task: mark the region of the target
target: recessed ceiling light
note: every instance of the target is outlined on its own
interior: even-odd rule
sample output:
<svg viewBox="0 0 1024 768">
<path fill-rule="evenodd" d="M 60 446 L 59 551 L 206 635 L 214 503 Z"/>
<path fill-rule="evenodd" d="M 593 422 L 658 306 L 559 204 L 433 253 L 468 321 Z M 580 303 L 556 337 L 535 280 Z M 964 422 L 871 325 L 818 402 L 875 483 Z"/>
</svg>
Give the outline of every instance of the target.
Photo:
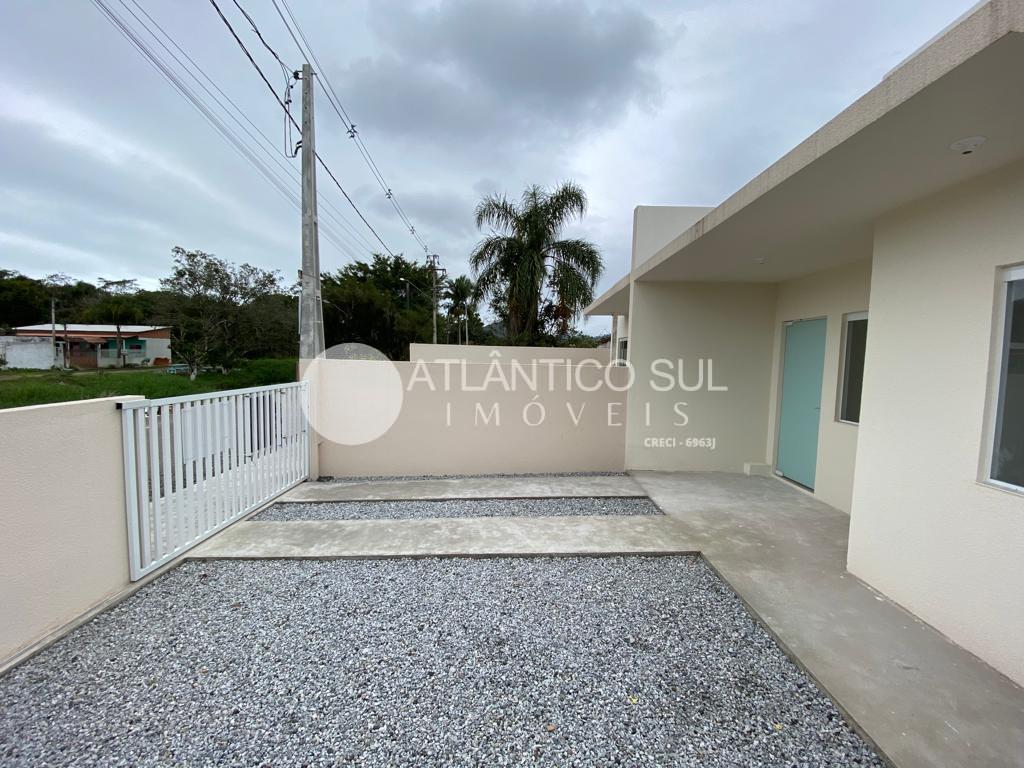
<svg viewBox="0 0 1024 768">
<path fill-rule="evenodd" d="M 962 155 L 968 155 L 973 153 L 984 144 L 986 140 L 985 136 L 978 135 L 959 139 L 948 146 L 950 150 Z"/>
</svg>

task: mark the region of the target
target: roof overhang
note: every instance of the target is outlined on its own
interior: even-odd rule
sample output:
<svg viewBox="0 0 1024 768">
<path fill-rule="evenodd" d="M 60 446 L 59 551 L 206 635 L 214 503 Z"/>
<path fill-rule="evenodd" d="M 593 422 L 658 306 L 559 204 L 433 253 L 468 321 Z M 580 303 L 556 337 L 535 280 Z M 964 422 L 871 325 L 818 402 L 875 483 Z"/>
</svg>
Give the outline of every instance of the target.
<svg viewBox="0 0 1024 768">
<path fill-rule="evenodd" d="M 621 278 L 611 287 L 585 308 L 583 313 L 586 317 L 628 315 L 629 313 L 631 275 L 627 274 Z"/>
<path fill-rule="evenodd" d="M 1024 158 L 1024 8 L 1024 2 L 995 0 L 981 5 L 887 75 L 881 83 L 633 271 L 633 279 L 664 280 L 778 282 L 871 256 L 874 222 L 889 211 Z M 985 145 L 967 157 L 949 149 L 952 142 L 975 135 L 986 136 Z M 586 309 L 587 314 L 608 314 L 617 285 Z"/>
</svg>

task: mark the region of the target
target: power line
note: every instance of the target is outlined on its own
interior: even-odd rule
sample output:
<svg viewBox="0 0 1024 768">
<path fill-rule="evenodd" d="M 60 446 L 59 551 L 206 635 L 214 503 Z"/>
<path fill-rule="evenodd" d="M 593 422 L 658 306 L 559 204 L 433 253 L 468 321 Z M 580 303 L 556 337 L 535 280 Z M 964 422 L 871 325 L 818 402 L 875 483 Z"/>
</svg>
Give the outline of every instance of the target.
<svg viewBox="0 0 1024 768">
<path fill-rule="evenodd" d="M 288 20 L 278 4 L 278 0 L 272 0 L 274 7 L 303 58 L 317 68 L 321 82 L 321 88 L 333 109 L 345 127 L 349 137 L 353 139 L 358 151 L 380 187 L 402 221 L 424 251 L 429 254 L 429 249 L 400 204 L 396 195 L 385 179 L 340 100 L 324 69 L 321 65 L 314 51 L 286 0 L 279 0 L 287 13 Z"/>
<path fill-rule="evenodd" d="M 246 159 L 256 167 L 297 209 L 301 210 L 301 204 L 296 194 L 288 189 L 288 179 L 282 180 L 280 176 L 254 156 L 243 140 L 214 115 L 202 98 L 181 81 L 173 69 L 139 38 L 125 21 L 108 8 L 114 18 L 108 17 L 139 51 L 198 112 Z M 127 6 L 124 0 L 119 0 L 136 21 L 169 53 L 184 71 L 200 84 L 218 106 L 241 127 L 255 142 L 255 137 L 196 76 L 159 38 L 147 24 Z M 354 258 L 353 243 L 343 244 L 331 229 L 327 228 L 324 235 L 338 248 L 340 253 Z M 210 82 L 219 92 L 224 93 L 206 74 L 154 20 L 154 24 Z M 257 142 L 257 146 L 288 173 L 295 173 L 294 169 L 284 165 L 274 153 L 268 151 Z M 247 121 L 252 124 L 247 115 L 224 94 L 226 98 Z M 131 0 L 148 19 L 153 20 L 136 1 Z M 361 248 L 357 244 L 354 251 L 358 252 Z"/>
<path fill-rule="evenodd" d="M 239 46 L 284 111 L 295 128 L 301 133 L 301 128 L 290 113 L 286 104 L 277 94 L 261 68 L 234 29 L 230 22 L 221 11 L 215 0 L 209 1 Z M 317 152 L 316 159 L 337 187 L 352 208 L 381 245 L 390 256 L 394 257 L 394 254 L 359 209 L 330 168 Z M 263 39 L 257 30 L 259 37 Z"/>
<path fill-rule="evenodd" d="M 243 15 L 249 23 L 252 29 L 262 44 L 271 54 L 281 67 L 286 80 L 289 78 L 290 70 L 273 48 L 269 45 L 260 32 L 258 27 L 255 22 L 241 4 L 237 0 L 233 0 L 235 6 Z"/>
<path fill-rule="evenodd" d="M 231 98 L 146 10 L 140 4 L 137 0 L 130 0 L 138 9 L 182 55 L 241 117 L 264 140 L 262 145 L 257 138 L 220 100 L 205 87 L 184 63 L 168 50 L 179 64 L 214 100 L 257 144 L 284 172 L 299 181 L 301 177 L 297 169 L 283 162 L 276 150 L 268 151 L 267 146 L 274 150 L 274 143 Z M 373 247 L 358 230 L 330 200 L 324 198 L 319 201 L 326 207 L 325 213 L 355 240 L 355 251 L 364 250 L 372 254 Z M 136 16 L 135 18 L 160 42 L 154 33 Z"/>
<path fill-rule="evenodd" d="M 129 24 L 102 0 L 93 0 L 94 4 L 111 24 L 186 101 L 248 162 L 255 167 L 282 196 L 296 207 L 300 207 L 297 197 L 273 170 L 255 155 L 241 138 L 218 118 L 205 102 L 181 80 L 176 73 L 136 32 Z M 333 233 L 327 232 L 328 239 L 343 253 L 351 255 L 350 248 L 341 244 Z M 160 42 L 151 29 L 125 5 L 125 7 L 148 33 Z M 223 110 L 223 104 L 215 99 Z"/>
</svg>

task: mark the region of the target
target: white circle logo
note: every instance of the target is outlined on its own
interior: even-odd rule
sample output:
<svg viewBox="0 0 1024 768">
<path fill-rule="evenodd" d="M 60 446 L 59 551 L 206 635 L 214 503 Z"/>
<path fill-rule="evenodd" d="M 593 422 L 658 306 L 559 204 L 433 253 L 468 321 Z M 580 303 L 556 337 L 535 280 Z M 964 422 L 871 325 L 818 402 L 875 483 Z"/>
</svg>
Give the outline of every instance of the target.
<svg viewBox="0 0 1024 768">
<path fill-rule="evenodd" d="M 310 383 L 310 401 L 306 415 L 312 428 L 324 439 L 341 445 L 354 446 L 366 444 L 380 438 L 393 426 L 401 411 L 404 393 L 401 377 L 395 365 L 380 351 L 363 344 L 349 343 L 331 347 L 312 361 L 303 361 L 302 380 Z"/>
</svg>

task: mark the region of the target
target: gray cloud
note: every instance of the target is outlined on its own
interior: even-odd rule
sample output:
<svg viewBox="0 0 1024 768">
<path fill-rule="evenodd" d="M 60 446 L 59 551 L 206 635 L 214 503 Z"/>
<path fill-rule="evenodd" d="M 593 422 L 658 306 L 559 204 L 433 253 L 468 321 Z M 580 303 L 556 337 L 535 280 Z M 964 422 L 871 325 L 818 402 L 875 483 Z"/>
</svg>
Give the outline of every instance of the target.
<svg viewBox="0 0 1024 768">
<path fill-rule="evenodd" d="M 633 207 L 639 204 L 716 204 L 879 80 L 883 73 L 971 5 L 974 0 L 866 0 L 854 4 L 837 0 L 553 0 L 427 0 L 413 4 L 402 0 L 294 0 L 292 6 L 381 170 L 427 243 L 453 274 L 461 273 L 479 236 L 471 215 L 480 196 L 498 191 L 517 198 L 525 186 L 575 178 L 591 196 L 590 215 L 568 234 L 590 238 L 603 250 L 608 268 L 601 289 L 615 281 L 628 265 Z M 10 5 L 0 30 L 0 266 L 39 275 L 61 270 L 83 278 L 136 276 L 151 286 L 169 270 L 169 248 L 178 244 L 293 274 L 299 259 L 299 214 L 162 80 L 88 3 L 38 0 Z M 284 163 L 280 110 L 207 3 L 177 4 L 138 0 L 271 139 L 270 155 Z M 324 100 L 317 99 L 318 148 L 389 247 L 410 257 L 422 256 Z M 343 240 L 340 248 L 325 238 L 320 247 L 325 270 L 367 255 L 376 243 L 329 180 L 320 175 L 321 220 Z M 269 4 L 242 1 L 290 67 L 301 60 Z M 276 85 L 280 74 L 230 3 L 227 13 Z M 345 216 L 340 225 L 328 202 Z"/>
<path fill-rule="evenodd" d="M 479 144 L 497 139 L 517 148 L 543 137 L 565 141 L 592 127 L 617 123 L 632 105 L 652 106 L 660 93 L 660 82 L 652 66 L 669 43 L 652 17 L 637 9 L 592 9 L 583 2 L 480 3 L 467 0 L 448 0 L 431 9 L 415 10 L 402 3 L 376 3 L 371 13 L 371 27 L 388 51 L 376 57 L 360 59 L 338 73 L 339 79 L 353 83 L 352 98 L 368 123 L 402 136 L 415 135 L 447 145 L 454 138 Z"/>
</svg>

